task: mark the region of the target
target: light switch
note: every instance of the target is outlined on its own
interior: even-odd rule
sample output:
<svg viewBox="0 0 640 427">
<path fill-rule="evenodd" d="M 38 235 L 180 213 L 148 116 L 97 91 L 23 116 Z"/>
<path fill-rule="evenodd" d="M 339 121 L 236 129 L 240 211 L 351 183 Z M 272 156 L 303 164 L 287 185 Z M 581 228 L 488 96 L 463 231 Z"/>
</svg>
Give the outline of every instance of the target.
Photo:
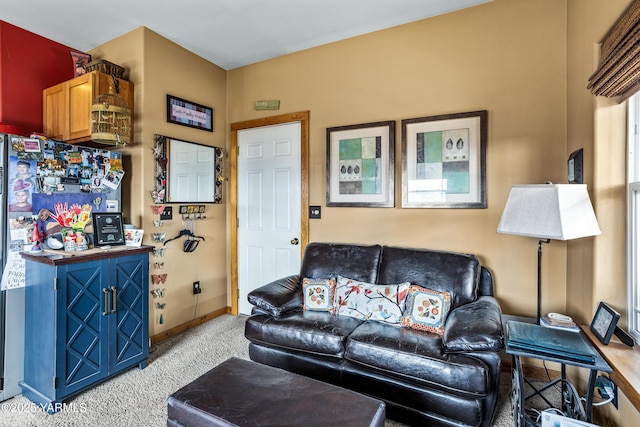
<svg viewBox="0 0 640 427">
<path fill-rule="evenodd" d="M 321 207 L 319 206 L 310 206 L 309 209 L 309 218 L 316 219 L 320 219 L 321 217 Z"/>
<path fill-rule="evenodd" d="M 172 220 L 172 207 L 170 206 L 165 206 L 165 208 L 164 209 L 160 215 L 160 220 Z"/>
</svg>

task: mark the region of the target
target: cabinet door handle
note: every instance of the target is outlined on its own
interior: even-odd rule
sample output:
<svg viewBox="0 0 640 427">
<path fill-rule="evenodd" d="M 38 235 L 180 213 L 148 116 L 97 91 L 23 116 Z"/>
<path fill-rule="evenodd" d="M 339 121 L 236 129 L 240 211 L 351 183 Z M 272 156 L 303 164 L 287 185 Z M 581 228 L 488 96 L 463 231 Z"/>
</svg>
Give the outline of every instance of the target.
<svg viewBox="0 0 640 427">
<path fill-rule="evenodd" d="M 115 313 L 117 309 L 117 290 L 115 286 L 112 286 L 111 289 L 113 297 L 113 307 L 111 313 Z"/>
<path fill-rule="evenodd" d="M 105 307 L 103 312 L 103 316 L 105 316 L 109 314 L 108 308 L 109 302 L 109 292 L 107 288 L 103 288 L 104 295 L 104 299 Z"/>
</svg>

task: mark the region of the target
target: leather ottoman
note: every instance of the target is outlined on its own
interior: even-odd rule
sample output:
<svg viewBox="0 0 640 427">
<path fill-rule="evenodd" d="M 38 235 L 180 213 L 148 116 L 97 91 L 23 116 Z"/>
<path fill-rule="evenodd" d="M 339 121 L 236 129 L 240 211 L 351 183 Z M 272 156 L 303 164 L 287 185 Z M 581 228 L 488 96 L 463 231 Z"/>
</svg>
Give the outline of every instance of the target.
<svg viewBox="0 0 640 427">
<path fill-rule="evenodd" d="M 171 395 L 168 399 L 168 418 L 167 423 L 168 427 L 227 426 L 257 426 L 326 427 L 330 426 L 351 427 L 383 427 L 385 419 L 385 406 L 384 402 L 338 387 L 280 369 L 243 359 L 231 358 L 211 370 Z"/>
</svg>

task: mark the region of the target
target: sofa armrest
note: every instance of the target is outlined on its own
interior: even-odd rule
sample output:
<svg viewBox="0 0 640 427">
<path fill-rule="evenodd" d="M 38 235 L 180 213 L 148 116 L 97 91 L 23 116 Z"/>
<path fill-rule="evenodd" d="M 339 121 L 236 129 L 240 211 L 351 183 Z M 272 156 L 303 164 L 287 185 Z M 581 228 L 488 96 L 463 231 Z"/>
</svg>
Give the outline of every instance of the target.
<svg viewBox="0 0 640 427">
<path fill-rule="evenodd" d="M 278 317 L 287 312 L 297 310 L 302 308 L 302 290 L 300 284 L 300 275 L 292 275 L 287 277 L 277 280 L 251 291 L 248 295 L 248 300 L 251 304 L 275 317 Z"/>
<path fill-rule="evenodd" d="M 445 329 L 442 341 L 443 349 L 446 353 L 478 351 L 500 351 L 504 346 L 504 338 L 500 308 L 496 299 L 490 296 L 482 296 L 475 301 L 458 307 L 449 313 L 445 325 Z"/>
</svg>

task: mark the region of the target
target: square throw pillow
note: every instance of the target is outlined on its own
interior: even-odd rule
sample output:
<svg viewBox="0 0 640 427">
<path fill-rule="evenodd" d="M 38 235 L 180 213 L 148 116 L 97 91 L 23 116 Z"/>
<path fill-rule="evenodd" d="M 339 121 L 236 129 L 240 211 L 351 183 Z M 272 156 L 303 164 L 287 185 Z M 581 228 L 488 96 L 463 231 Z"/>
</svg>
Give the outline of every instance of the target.
<svg viewBox="0 0 640 427">
<path fill-rule="evenodd" d="M 375 320 L 399 325 L 405 305 L 405 300 L 410 283 L 406 282 L 401 284 L 379 285 L 358 281 L 338 276 L 333 313 L 340 315 L 345 315 L 361 319 Z"/>
<path fill-rule="evenodd" d="M 334 296 L 336 285 L 336 279 L 322 279 L 304 278 L 302 283 L 303 295 L 303 306 L 304 310 L 319 311 L 332 311 L 334 300 Z"/>
<path fill-rule="evenodd" d="M 439 292 L 415 285 L 411 285 L 409 288 L 406 301 L 406 308 L 400 323 L 403 326 L 419 330 L 435 333 L 441 336 L 444 334 L 444 330 L 445 322 L 451 306 L 451 296 L 449 292 Z"/>
</svg>

